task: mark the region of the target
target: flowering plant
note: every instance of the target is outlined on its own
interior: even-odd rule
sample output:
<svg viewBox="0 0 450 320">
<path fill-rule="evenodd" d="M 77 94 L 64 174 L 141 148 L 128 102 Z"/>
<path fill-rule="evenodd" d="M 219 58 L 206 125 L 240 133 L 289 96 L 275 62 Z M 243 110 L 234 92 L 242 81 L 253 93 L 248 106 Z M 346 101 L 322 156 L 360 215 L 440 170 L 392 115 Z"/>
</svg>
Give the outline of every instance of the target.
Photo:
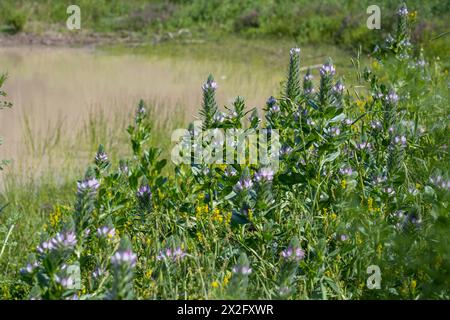
<svg viewBox="0 0 450 320">
<path fill-rule="evenodd" d="M 202 87 L 203 100 L 201 112 L 203 130 L 238 129 L 244 132 L 263 130 L 273 136 L 275 131 L 279 132 L 278 169 L 262 163 L 197 163 L 193 152 L 188 152 L 189 163 L 175 163 L 165 171 L 167 161 L 160 158 L 161 150 L 150 145 L 151 124 L 144 101 L 139 103 L 133 122 L 128 129 L 132 155 L 116 164 L 110 160 L 104 147 L 100 146 L 91 166 L 78 184 L 74 206 L 63 213 L 59 224 L 49 230 L 47 236 L 22 271 L 31 298 L 127 299 L 136 298 L 168 299 L 227 298 L 408 298 L 449 297 L 449 279 L 441 269 L 449 265 L 448 242 L 435 239 L 447 239 L 449 186 L 448 169 L 448 77 L 444 76 L 438 60 L 427 61 L 423 52 L 415 51 L 409 41 L 407 9 L 403 5 L 399 11 L 397 32 L 369 56 L 370 64 L 363 69 L 359 58 L 351 60 L 355 67 L 355 84 L 348 85 L 339 74 L 339 69 L 329 58 L 318 70 L 310 69 L 301 77 L 301 49 L 290 49 L 287 79 L 278 97 L 270 96 L 263 108 L 246 110 L 244 98 L 239 97 L 222 112 L 215 98 L 219 86 L 211 75 Z M 381 290 L 366 288 L 367 268 L 377 264 L 383 273 Z M 183 141 L 203 148 L 214 142 L 196 139 L 193 123 Z M 75 281 L 65 271 L 70 264 L 80 267 L 80 287 L 71 286 Z"/>
</svg>

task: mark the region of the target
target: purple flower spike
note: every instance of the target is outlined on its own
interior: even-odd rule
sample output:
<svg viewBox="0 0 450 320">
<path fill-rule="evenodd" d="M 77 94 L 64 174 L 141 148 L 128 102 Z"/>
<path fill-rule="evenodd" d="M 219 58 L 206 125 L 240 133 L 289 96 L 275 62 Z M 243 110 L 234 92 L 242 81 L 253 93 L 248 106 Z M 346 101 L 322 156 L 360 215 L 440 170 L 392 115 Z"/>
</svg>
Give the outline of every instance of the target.
<svg viewBox="0 0 450 320">
<path fill-rule="evenodd" d="M 335 67 L 330 63 L 328 62 L 323 65 L 322 66 L 319 71 L 322 76 L 331 76 L 335 74 Z"/>
</svg>

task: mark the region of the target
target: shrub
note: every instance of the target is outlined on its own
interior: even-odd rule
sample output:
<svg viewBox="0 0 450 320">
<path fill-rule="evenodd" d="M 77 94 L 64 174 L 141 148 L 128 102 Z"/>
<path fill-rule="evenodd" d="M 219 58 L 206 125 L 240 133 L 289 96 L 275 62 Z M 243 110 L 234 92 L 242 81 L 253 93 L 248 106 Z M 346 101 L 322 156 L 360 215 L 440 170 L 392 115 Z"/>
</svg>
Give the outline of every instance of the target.
<svg viewBox="0 0 450 320">
<path fill-rule="evenodd" d="M 9 7 L 6 7 L 5 13 L 2 13 L 5 15 L 4 24 L 5 22 L 4 31 L 14 34 L 24 30 L 27 20 L 27 16 L 25 12 L 21 10 L 14 9 Z"/>
</svg>

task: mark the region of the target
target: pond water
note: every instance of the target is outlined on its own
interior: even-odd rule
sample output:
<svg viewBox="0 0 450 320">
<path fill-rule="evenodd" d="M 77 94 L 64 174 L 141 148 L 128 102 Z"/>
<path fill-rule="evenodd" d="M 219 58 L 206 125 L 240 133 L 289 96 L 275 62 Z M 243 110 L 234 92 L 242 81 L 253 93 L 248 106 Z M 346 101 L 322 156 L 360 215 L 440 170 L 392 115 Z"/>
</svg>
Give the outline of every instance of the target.
<svg viewBox="0 0 450 320">
<path fill-rule="evenodd" d="M 277 94 L 284 70 L 278 73 L 268 72 L 263 68 L 253 69 L 246 64 L 226 61 L 216 62 L 187 58 L 169 58 L 157 56 L 117 55 L 84 49 L 26 47 L 0 48 L 0 72 L 7 72 L 9 77 L 4 87 L 9 99 L 14 105 L 13 109 L 0 111 L 0 134 L 4 139 L 4 143 L 0 148 L 0 159 L 12 159 L 10 170 L 35 171 L 43 168 L 54 170 L 54 166 L 69 166 L 65 155 L 76 161 L 79 156 L 80 167 L 84 165 L 85 158 L 84 151 L 91 151 L 91 144 L 102 142 L 99 136 L 86 131 L 95 131 L 97 115 L 101 115 L 105 138 L 127 136 L 124 130 L 137 103 L 141 98 L 148 102 L 155 111 L 156 122 L 160 122 L 159 134 L 169 137 L 173 128 L 165 127 L 168 119 L 176 117 L 183 123 L 193 119 L 201 103 L 201 86 L 210 72 L 214 75 L 219 85 L 217 97 L 220 105 L 228 104 L 238 95 L 245 96 L 248 106 L 262 106 L 268 96 Z"/>
</svg>

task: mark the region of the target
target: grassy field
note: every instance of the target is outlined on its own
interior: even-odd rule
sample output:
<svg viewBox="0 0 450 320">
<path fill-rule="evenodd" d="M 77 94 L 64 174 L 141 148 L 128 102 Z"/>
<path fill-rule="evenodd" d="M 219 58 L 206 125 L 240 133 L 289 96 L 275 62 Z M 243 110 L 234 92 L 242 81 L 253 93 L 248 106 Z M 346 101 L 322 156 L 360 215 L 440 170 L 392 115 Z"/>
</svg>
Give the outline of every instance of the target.
<svg viewBox="0 0 450 320">
<path fill-rule="evenodd" d="M 145 26 L 133 27 L 127 19 L 142 3 L 138 1 L 111 8 L 108 1 L 97 7 L 123 22 L 121 30 L 162 33 L 196 25 L 194 35 L 209 34 L 197 41 L 182 38 L 134 47 L 110 46 L 98 50 L 22 47 L 0 49 L 0 67 L 10 75 L 2 87 L 14 109 L 1 110 L 0 123 L 5 142 L 0 148 L 0 157 L 13 160 L 0 174 L 2 185 L 0 200 L 0 299 L 44 298 L 123 299 L 285 298 L 290 299 L 426 298 L 449 299 L 450 247 L 446 233 L 449 227 L 448 204 L 448 66 L 442 46 L 409 47 L 404 41 L 411 35 L 400 28 L 393 41 L 376 54 L 357 58 L 357 47 L 318 44 L 313 35 L 296 34 L 293 25 L 275 32 L 267 29 L 264 12 L 259 13 L 260 25 L 238 29 L 242 17 L 234 14 L 232 2 L 222 1 L 218 13 L 225 15 L 218 22 L 210 17 L 206 2 L 170 2 L 174 12 L 164 22 L 144 21 Z M 278 172 L 267 173 L 261 165 L 175 165 L 170 162 L 171 132 L 200 117 L 208 128 L 271 128 L 279 130 L 284 153 Z M 60 21 L 60 10 L 51 11 L 47 0 L 30 7 L 25 1 L 11 11 L 39 14 L 23 27 L 38 32 L 41 24 Z M 368 265 L 379 265 L 383 276 L 382 290 L 371 290 L 366 285 Z M 110 18 L 87 17 L 87 25 L 97 32 L 114 32 Z M 80 289 L 71 288 L 65 265 L 80 266 L 82 281 Z M 233 97 L 244 96 L 247 110 L 258 109 L 260 122 L 251 121 Z M 431 3 L 421 14 L 428 17 L 445 15 L 445 4 Z M 231 106 L 229 119 L 215 110 L 224 105 Z M 202 26 L 211 22 L 221 31 L 208 33 Z M 302 78 L 310 67 L 315 80 L 310 83 Z M 35 247 L 53 237 L 54 248 Z M 337 73 L 327 71 L 331 64 L 322 65 L 330 55 Z M 300 54 L 289 50 L 304 42 Z M 330 11 L 340 9 L 340 2 L 332 3 Z M 278 40 L 271 38 L 280 32 L 288 36 Z M 204 81 L 210 72 L 216 79 Z M 267 102 L 270 96 L 278 97 L 276 102 Z M 191 10 L 199 14 L 195 21 Z M 307 91 L 313 86 L 317 94 Z"/>
</svg>

